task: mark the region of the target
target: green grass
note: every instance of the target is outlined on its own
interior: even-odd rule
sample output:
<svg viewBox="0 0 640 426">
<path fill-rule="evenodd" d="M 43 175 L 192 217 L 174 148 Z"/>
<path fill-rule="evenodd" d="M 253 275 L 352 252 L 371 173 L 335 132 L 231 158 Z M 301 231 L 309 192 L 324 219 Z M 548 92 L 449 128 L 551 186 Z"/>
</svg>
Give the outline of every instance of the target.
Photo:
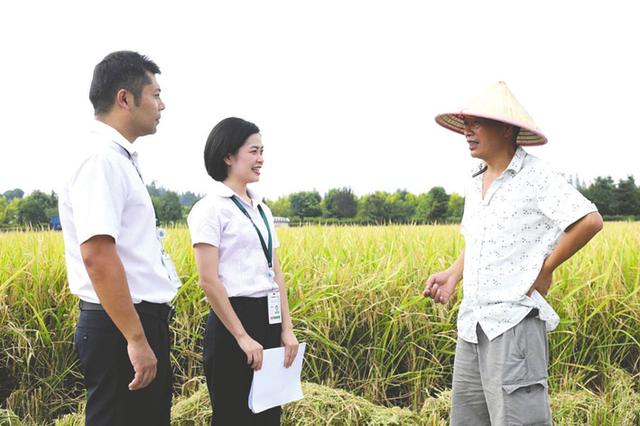
<svg viewBox="0 0 640 426">
<path fill-rule="evenodd" d="M 304 373 L 307 389 L 315 389 L 311 383 L 323 384 L 332 397 L 308 398 L 287 410 L 285 416 L 302 424 L 313 424 L 313 415 L 325 419 L 339 413 L 335 424 L 389 424 L 370 416 L 377 410 L 395 410 L 434 423 L 446 420 L 446 407 L 432 415 L 424 411 L 425 404 L 443 400 L 450 385 L 455 339 L 455 319 L 460 298 L 455 298 L 451 307 L 436 306 L 420 296 L 426 276 L 450 265 L 464 245 L 455 226 L 324 227 L 313 226 L 278 230 L 282 246 L 278 253 L 290 288 L 289 299 L 298 337 L 309 344 Z M 607 223 L 595 240 L 557 271 L 548 299 L 563 319 L 558 329 L 550 334 L 551 358 L 551 391 L 554 402 L 554 417 L 557 424 L 632 424 L 640 419 L 637 409 L 640 386 L 640 224 Z M 0 234 L 0 405 L 14 413 L 26 424 L 44 424 L 80 409 L 83 395 L 79 372 L 71 344 L 78 311 L 76 301 L 67 290 L 61 233 L 28 232 Z M 176 406 L 201 392 L 200 340 L 208 307 L 199 288 L 187 229 L 170 229 L 167 245 L 185 282 L 176 300 L 177 314 L 172 325 Z M 355 408 L 336 396 L 339 388 L 363 403 Z M 617 400 L 629 401 L 622 412 L 613 410 Z M 0 424 L 4 424 L 4 412 L 0 411 Z"/>
</svg>

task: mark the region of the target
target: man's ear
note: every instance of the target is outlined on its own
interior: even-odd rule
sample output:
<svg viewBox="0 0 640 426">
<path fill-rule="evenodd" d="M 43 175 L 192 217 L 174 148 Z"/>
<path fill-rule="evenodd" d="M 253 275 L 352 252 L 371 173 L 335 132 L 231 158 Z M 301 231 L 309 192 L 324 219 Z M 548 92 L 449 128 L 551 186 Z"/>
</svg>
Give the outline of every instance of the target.
<svg viewBox="0 0 640 426">
<path fill-rule="evenodd" d="M 508 137 L 509 140 L 513 139 L 514 131 L 515 130 L 514 126 L 510 125 L 506 124 L 503 124 L 503 128 L 502 132 L 506 139 Z"/>
<path fill-rule="evenodd" d="M 117 93 L 116 92 L 115 104 L 119 107 L 123 109 L 130 110 L 134 102 L 132 93 L 124 89 L 119 89 Z"/>
</svg>

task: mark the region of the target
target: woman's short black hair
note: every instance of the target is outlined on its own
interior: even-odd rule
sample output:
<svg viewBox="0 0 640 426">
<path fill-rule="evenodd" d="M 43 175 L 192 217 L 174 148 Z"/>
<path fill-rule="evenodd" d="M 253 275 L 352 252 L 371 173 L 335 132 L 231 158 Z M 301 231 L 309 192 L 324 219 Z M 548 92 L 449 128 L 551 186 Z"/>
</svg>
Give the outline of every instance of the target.
<svg viewBox="0 0 640 426">
<path fill-rule="evenodd" d="M 228 167 L 224 160 L 229 155 L 235 155 L 248 138 L 252 135 L 261 132 L 255 124 L 239 118 L 233 117 L 229 117 L 219 122 L 212 130 L 209 135 L 205 146 L 204 155 L 205 166 L 208 173 L 215 181 L 224 181 L 228 175 Z"/>
</svg>

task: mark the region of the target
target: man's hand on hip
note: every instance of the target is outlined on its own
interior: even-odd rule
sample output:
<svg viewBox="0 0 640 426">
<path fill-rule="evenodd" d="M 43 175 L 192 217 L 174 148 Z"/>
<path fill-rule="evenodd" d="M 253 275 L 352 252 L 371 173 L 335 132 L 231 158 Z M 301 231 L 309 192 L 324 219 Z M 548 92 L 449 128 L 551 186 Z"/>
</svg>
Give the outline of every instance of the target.
<svg viewBox="0 0 640 426">
<path fill-rule="evenodd" d="M 553 271 L 549 272 L 543 267 L 540 272 L 538 276 L 532 285 L 527 295 L 531 296 L 534 290 L 537 290 L 542 296 L 546 296 L 552 283 L 553 275 Z"/>
</svg>

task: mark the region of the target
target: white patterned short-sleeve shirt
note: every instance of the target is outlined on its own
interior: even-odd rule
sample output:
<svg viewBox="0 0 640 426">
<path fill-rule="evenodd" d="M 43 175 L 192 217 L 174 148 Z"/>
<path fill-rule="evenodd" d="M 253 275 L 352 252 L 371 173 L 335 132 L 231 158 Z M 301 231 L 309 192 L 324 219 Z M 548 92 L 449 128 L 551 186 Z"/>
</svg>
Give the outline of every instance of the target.
<svg viewBox="0 0 640 426">
<path fill-rule="evenodd" d="M 545 164 L 519 147 L 506 170 L 494 182 L 482 198 L 482 173 L 475 173 L 466 189 L 464 214 L 461 227 L 465 242 L 463 297 L 458 316 L 458 333 L 461 338 L 472 343 L 477 343 L 476 326 L 478 322 L 488 338 L 492 340 L 516 325 L 534 308 L 538 308 L 540 318 L 545 321 L 548 331 L 555 329 L 559 322 L 559 317 L 542 296 L 535 290 L 530 298 L 527 294 L 540 271 L 545 259 L 555 247 L 566 229 L 575 222 L 591 212 L 597 211 L 596 206 L 584 197 L 560 175 L 555 173 Z"/>
</svg>

